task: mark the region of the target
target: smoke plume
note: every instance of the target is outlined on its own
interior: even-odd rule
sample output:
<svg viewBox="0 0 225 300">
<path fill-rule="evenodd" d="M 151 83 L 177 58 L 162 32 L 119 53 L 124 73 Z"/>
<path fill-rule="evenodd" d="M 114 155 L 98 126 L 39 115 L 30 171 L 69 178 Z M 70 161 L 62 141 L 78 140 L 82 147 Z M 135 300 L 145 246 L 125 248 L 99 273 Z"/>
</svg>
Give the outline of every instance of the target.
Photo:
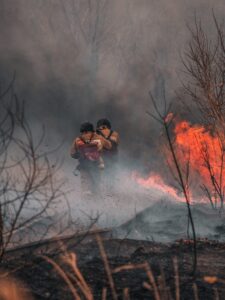
<svg viewBox="0 0 225 300">
<path fill-rule="evenodd" d="M 169 101 L 174 98 L 175 92 L 180 86 L 180 80 L 183 75 L 180 55 L 184 53 L 189 37 L 187 26 L 193 24 L 195 16 L 200 19 L 209 36 L 213 36 L 213 26 L 212 9 L 220 22 L 224 8 L 224 0 L 151 0 L 132 1 L 128 0 L 27 0 L 0 0 L 0 81 L 3 88 L 11 80 L 14 72 L 16 73 L 15 91 L 20 99 L 25 99 L 27 106 L 27 115 L 35 133 L 39 131 L 40 126 L 45 125 L 47 136 L 45 144 L 46 150 L 64 142 L 59 155 L 65 157 L 66 164 L 71 164 L 69 149 L 73 139 L 79 132 L 80 123 L 88 120 L 94 123 L 100 118 L 106 117 L 111 120 L 113 128 L 120 133 L 121 141 L 120 151 L 124 162 L 147 172 L 160 166 L 161 160 L 158 151 L 158 142 L 160 134 L 160 128 L 145 112 L 153 110 L 148 93 L 150 89 L 160 104 L 164 88 Z M 62 172 L 72 172 L 71 167 L 63 166 Z"/>
</svg>

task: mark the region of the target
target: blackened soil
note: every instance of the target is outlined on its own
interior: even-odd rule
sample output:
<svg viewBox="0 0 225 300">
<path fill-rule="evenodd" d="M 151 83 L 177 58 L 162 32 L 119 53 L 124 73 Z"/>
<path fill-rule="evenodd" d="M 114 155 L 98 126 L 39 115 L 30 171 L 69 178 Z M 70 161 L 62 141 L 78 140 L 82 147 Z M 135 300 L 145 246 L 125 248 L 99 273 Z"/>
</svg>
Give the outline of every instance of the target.
<svg viewBox="0 0 225 300">
<path fill-rule="evenodd" d="M 132 240 L 120 240 L 105 238 L 103 242 L 108 259 L 113 278 L 118 299 L 128 299 L 123 296 L 124 291 L 128 288 L 130 299 L 154 299 L 154 292 L 148 278 L 146 271 L 143 267 L 138 269 L 125 270 L 115 273 L 112 272 L 118 267 L 125 265 L 139 265 L 147 262 L 151 268 L 156 282 L 161 299 L 175 299 L 175 282 L 174 257 L 178 260 L 179 277 L 180 299 L 198 299 L 194 296 L 193 283 L 197 288 L 197 292 L 199 299 L 225 299 L 225 244 L 206 240 L 199 240 L 197 243 L 197 259 L 198 263 L 196 272 L 194 278 L 192 273 L 193 269 L 193 242 L 182 240 L 172 244 L 168 245 L 151 242 Z M 74 299 L 73 295 L 65 282 L 51 264 L 44 259 L 42 255 L 50 257 L 59 264 L 67 274 L 72 274 L 71 269 L 63 262 L 61 253 L 40 253 L 30 250 L 29 254 L 24 252 L 21 254 L 18 252 L 8 256 L 6 260 L 2 263 L 2 267 L 27 284 L 33 294 L 35 299 Z M 102 299 L 102 292 L 103 288 L 107 288 L 107 299 L 113 299 L 112 296 L 108 278 L 97 242 L 93 240 L 70 247 L 69 251 L 77 254 L 77 258 L 78 266 L 93 293 L 95 299 Z M 78 289 L 81 299 L 86 299 L 83 295 Z M 208 280 L 204 276 L 211 276 Z"/>
</svg>

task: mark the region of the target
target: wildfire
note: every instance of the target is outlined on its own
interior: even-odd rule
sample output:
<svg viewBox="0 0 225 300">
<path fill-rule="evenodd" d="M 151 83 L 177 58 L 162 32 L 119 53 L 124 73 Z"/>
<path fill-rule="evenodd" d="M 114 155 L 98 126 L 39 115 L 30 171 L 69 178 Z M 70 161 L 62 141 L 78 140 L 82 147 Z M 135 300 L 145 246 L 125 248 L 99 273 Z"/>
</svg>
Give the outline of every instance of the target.
<svg viewBox="0 0 225 300">
<path fill-rule="evenodd" d="M 162 191 L 164 191 L 165 194 L 168 194 L 180 202 L 184 202 L 184 198 L 179 196 L 177 190 L 171 186 L 167 185 L 164 181 L 162 177 L 158 174 L 152 172 L 147 178 L 144 178 L 140 176 L 137 172 L 133 172 L 132 177 L 139 185 L 150 189 L 150 188 Z"/>
<path fill-rule="evenodd" d="M 208 186 L 212 191 L 213 185 L 212 179 L 217 185 L 225 186 L 225 177 L 224 179 L 225 172 L 223 158 L 223 150 L 222 145 L 220 139 L 216 136 L 214 136 L 202 126 L 197 125 L 191 126 L 189 122 L 185 121 L 176 124 L 174 131 L 175 135 L 175 145 L 177 152 L 178 158 L 181 163 L 186 164 L 189 160 L 190 169 L 198 173 L 199 174 L 201 182 Z"/>
<path fill-rule="evenodd" d="M 191 175 L 193 175 L 197 178 L 199 187 L 203 185 L 206 187 L 211 195 L 211 199 L 215 202 L 216 196 L 220 191 L 224 198 L 225 186 L 225 155 L 222 143 L 218 136 L 212 134 L 202 126 L 198 125 L 192 125 L 186 121 L 181 121 L 175 125 L 173 134 L 175 135 L 174 146 L 177 158 L 182 169 L 189 164 L 189 168 L 191 171 Z M 143 178 L 135 172 L 132 176 L 138 184 L 146 188 L 154 188 L 162 190 L 172 196 L 179 201 L 184 201 L 178 194 L 176 189 L 166 184 L 163 179 L 159 174 L 151 173 L 147 178 Z M 173 164 L 171 154 L 166 152 L 167 160 L 172 166 Z"/>
</svg>

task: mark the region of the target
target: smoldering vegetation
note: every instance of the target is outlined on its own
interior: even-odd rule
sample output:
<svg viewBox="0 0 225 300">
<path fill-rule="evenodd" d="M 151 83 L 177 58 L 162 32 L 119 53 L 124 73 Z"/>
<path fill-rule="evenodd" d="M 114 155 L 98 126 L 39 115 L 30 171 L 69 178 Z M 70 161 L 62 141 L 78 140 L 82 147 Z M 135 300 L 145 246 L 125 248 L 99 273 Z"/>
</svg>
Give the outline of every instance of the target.
<svg viewBox="0 0 225 300">
<path fill-rule="evenodd" d="M 172 242 L 181 239 L 190 234 L 187 224 L 188 218 L 186 211 L 186 207 L 184 203 L 171 202 L 167 199 L 163 201 L 164 200 L 158 201 L 149 207 L 121 226 L 115 229 L 114 233 L 115 237 L 136 239 L 153 241 L 158 242 Z M 225 238 L 224 216 L 218 214 L 218 212 L 212 210 L 210 206 L 205 204 L 195 205 L 192 208 L 192 213 L 195 224 L 196 236 L 201 239 L 218 240 L 224 242 Z"/>
</svg>

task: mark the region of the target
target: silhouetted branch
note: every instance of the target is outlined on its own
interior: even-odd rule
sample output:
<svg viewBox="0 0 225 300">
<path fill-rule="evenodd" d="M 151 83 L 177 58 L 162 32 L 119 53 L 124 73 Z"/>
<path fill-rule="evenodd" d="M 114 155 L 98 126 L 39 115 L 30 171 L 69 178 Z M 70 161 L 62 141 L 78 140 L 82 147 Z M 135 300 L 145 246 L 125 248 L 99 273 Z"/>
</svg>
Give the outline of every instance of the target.
<svg viewBox="0 0 225 300">
<path fill-rule="evenodd" d="M 2 259 L 8 247 L 20 242 L 22 236 L 22 232 L 26 232 L 27 239 L 31 231 L 36 239 L 44 237 L 51 229 L 53 225 L 56 233 L 56 219 L 52 221 L 52 224 L 43 224 L 41 232 L 37 233 L 35 230 L 35 224 L 40 222 L 41 218 L 49 219 L 56 214 L 54 207 L 56 207 L 60 200 L 65 199 L 64 185 L 64 181 L 59 177 L 58 172 L 59 162 L 57 161 L 53 164 L 47 155 L 54 152 L 43 153 L 40 149 L 45 138 L 45 130 L 42 131 L 39 140 L 34 136 L 30 125 L 25 114 L 25 102 L 19 100 L 13 90 L 13 79 L 6 91 L 2 93 L 0 105 L 0 259 Z M 58 221 L 62 222 L 62 218 L 58 218 Z M 65 213 L 63 218 L 66 219 Z M 64 203 L 68 203 L 66 199 Z M 64 227 L 66 228 L 66 221 Z"/>
<path fill-rule="evenodd" d="M 193 259 L 193 275 L 195 275 L 197 264 L 197 248 L 196 235 L 193 217 L 192 216 L 190 200 L 189 176 L 190 175 L 189 170 L 190 172 L 189 165 L 190 159 L 190 155 L 184 171 L 181 165 L 176 152 L 176 148 L 172 140 L 169 128 L 174 118 L 174 117 L 169 111 L 165 102 L 164 107 L 165 110 L 164 113 L 161 113 L 157 105 L 156 101 L 151 93 L 150 94 L 152 103 L 155 110 L 156 115 L 157 116 L 153 118 L 160 121 L 159 122 L 163 127 L 165 136 L 168 143 L 170 154 L 171 152 L 173 167 L 173 171 L 172 173 L 175 177 L 176 181 L 181 189 L 184 195 L 186 202 L 188 213 L 188 218 L 190 222 L 192 231 L 193 239 L 194 252 Z M 164 96 L 164 102 L 166 99 Z"/>
<path fill-rule="evenodd" d="M 186 73 L 189 79 L 183 85 L 184 89 L 186 92 L 196 104 L 201 113 L 203 122 L 210 129 L 221 144 L 216 155 L 216 161 L 219 171 L 217 175 L 215 175 L 213 163 L 207 149 L 207 144 L 203 149 L 201 145 L 202 158 L 205 164 L 205 167 L 208 173 L 209 179 L 213 188 L 214 196 L 212 194 L 209 188 L 203 185 L 203 190 L 210 202 L 219 197 L 220 203 L 220 208 L 223 209 L 224 197 L 224 192 L 225 188 L 224 183 L 225 170 L 224 166 L 225 146 L 225 42 L 224 38 L 225 34 L 224 27 L 220 25 L 213 11 L 212 13 L 216 31 L 215 37 L 213 41 L 209 38 L 202 26 L 200 21 L 198 21 L 196 17 L 194 26 L 188 26 L 191 37 L 187 50 L 183 59 L 182 60 Z"/>
</svg>

